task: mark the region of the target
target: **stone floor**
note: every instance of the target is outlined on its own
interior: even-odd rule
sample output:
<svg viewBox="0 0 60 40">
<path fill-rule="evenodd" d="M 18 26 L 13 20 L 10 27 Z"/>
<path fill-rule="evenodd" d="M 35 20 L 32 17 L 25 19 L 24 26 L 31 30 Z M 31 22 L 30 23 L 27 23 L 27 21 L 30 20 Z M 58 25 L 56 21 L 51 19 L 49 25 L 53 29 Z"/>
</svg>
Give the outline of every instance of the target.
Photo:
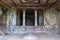
<svg viewBox="0 0 60 40">
<path fill-rule="evenodd" d="M 19 33 L 15 34 L 17 33 L 13 34 L 9 34 L 3 35 L 4 32 L 5 34 L 6 30 L 5 28 L 1 28 L 0 26 L 0 31 L 2 31 L 3 32 L 1 36 L 0 34 L 0 40 L 60 40 L 60 33 L 52 33 L 48 32 L 44 33 L 36 33 L 34 34 L 35 33 L 25 34 L 17 34 Z"/>
<path fill-rule="evenodd" d="M 15 34 L 8 34 L 10 35 L 6 35 L 0 36 L 0 40 L 60 40 L 60 36 L 56 34 L 51 34 L 53 35 L 49 34 L 37 34 L 39 35 L 35 34 L 37 35 L 29 34 L 25 35 Z"/>
</svg>

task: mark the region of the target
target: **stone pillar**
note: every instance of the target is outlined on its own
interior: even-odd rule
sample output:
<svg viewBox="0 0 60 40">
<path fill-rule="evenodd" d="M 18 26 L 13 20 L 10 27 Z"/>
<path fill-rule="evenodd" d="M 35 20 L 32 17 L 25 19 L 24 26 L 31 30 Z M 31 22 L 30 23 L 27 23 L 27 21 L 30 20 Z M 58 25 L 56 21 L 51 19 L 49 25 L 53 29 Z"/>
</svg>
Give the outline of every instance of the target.
<svg viewBox="0 0 60 40">
<path fill-rule="evenodd" d="M 6 27 L 7 33 L 10 33 L 11 32 L 9 23 L 10 19 L 9 15 L 10 17 L 10 10 L 8 10 L 7 13 L 7 20 Z"/>
<path fill-rule="evenodd" d="M 35 11 L 35 26 L 37 26 L 37 11 Z"/>
<path fill-rule="evenodd" d="M 1 17 L 2 18 L 1 14 L 2 16 L 3 14 L 2 8 L 0 8 L 0 25 L 1 27 L 3 19 L 2 21 Z"/>
<path fill-rule="evenodd" d="M 16 20 L 17 18 L 16 22 L 16 26 L 19 26 L 20 24 L 20 12 L 17 11 L 17 15 Z"/>
<path fill-rule="evenodd" d="M 23 10 L 23 26 L 25 26 L 25 10 Z"/>
<path fill-rule="evenodd" d="M 3 21 L 3 26 L 6 26 L 6 15 L 3 15 L 3 19 L 2 17 Z"/>
<path fill-rule="evenodd" d="M 3 12 L 1 7 L 0 9 L 0 16 L 1 16 Z"/>
</svg>

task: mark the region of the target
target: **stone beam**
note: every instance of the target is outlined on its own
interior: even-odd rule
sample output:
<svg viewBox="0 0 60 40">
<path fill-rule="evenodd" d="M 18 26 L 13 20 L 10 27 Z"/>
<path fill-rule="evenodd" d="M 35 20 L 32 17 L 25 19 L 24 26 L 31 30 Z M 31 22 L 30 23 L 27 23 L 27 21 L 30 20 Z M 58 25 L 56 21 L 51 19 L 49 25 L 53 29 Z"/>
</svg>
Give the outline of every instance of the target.
<svg viewBox="0 0 60 40">
<path fill-rule="evenodd" d="M 0 1 L 10 8 L 11 8 L 11 4 L 10 6 L 6 1 L 2 0 L 0 0 Z"/>
</svg>

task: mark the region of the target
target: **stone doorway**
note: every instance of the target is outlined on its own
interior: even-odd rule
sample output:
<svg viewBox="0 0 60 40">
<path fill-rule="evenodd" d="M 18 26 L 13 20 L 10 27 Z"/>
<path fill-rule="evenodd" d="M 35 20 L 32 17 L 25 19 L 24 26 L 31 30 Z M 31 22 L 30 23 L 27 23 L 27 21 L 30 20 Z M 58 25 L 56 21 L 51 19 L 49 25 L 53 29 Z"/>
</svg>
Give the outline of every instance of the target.
<svg viewBox="0 0 60 40">
<path fill-rule="evenodd" d="M 27 9 L 25 15 L 25 25 L 28 26 L 34 26 L 35 24 L 34 25 L 35 21 L 35 14 L 33 9 Z"/>
</svg>

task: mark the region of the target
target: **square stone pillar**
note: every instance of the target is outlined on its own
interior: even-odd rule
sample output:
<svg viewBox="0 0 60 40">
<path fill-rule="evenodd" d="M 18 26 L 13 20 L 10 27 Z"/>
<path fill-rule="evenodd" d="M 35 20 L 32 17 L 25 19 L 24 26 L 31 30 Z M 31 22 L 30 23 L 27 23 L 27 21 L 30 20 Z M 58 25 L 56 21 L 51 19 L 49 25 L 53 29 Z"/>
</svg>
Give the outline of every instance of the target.
<svg viewBox="0 0 60 40">
<path fill-rule="evenodd" d="M 23 26 L 25 26 L 25 10 L 23 10 Z"/>
<path fill-rule="evenodd" d="M 37 11 L 35 9 L 35 26 L 37 26 Z"/>
</svg>

